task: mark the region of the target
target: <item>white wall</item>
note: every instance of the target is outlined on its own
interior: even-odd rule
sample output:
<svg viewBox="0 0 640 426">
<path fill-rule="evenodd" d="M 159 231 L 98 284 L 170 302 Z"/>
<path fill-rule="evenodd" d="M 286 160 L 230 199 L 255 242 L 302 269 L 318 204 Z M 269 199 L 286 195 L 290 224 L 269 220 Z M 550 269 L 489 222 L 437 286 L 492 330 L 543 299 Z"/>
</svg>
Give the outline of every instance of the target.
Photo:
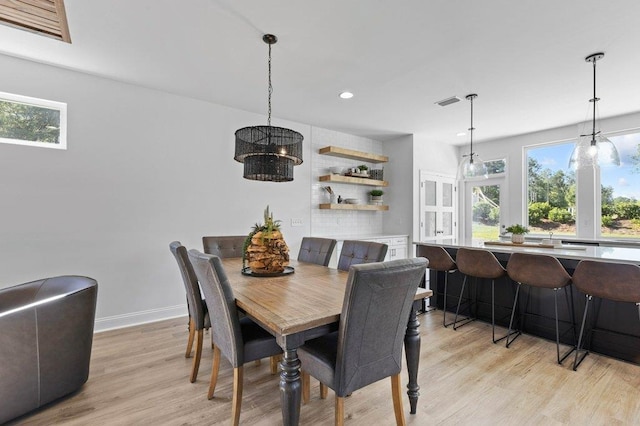
<svg viewBox="0 0 640 426">
<path fill-rule="evenodd" d="M 581 129 L 579 125 L 573 125 L 522 135 L 480 143 L 474 146 L 474 150 L 484 161 L 502 158 L 507 158 L 507 169 L 508 217 L 502 218 L 503 224 L 524 223 L 526 213 L 524 196 L 526 176 L 526 168 L 524 160 L 524 147 L 529 146 L 576 139 Z M 632 130 L 640 128 L 640 112 L 601 120 L 599 125 L 605 134 Z M 588 238 L 594 238 L 595 228 L 592 215 L 586 214 L 580 226 L 581 237 Z M 592 191 L 588 185 L 583 185 L 581 193 L 576 194 L 579 199 L 585 200 L 585 204 L 592 204 L 591 200 L 596 196 L 598 191 Z M 458 147 L 460 159 L 464 151 L 468 150 L 468 146 Z"/>
<path fill-rule="evenodd" d="M 319 210 L 319 203 L 330 203 L 329 194 L 323 187 L 330 186 L 335 193 L 343 198 L 356 198 L 363 204 L 367 204 L 369 199 L 368 192 L 376 187 L 332 182 L 319 182 L 319 176 L 330 174 L 327 168 L 335 166 L 344 169 L 356 167 L 364 163 L 371 168 L 380 168 L 384 166 L 385 180 L 389 180 L 387 176 L 387 164 L 375 164 L 354 160 L 318 154 L 319 149 L 328 146 L 336 146 L 374 154 L 383 154 L 382 142 L 358 136 L 343 133 L 331 130 L 313 127 L 311 142 L 312 159 L 311 176 L 311 232 L 313 236 L 341 237 L 355 238 L 383 233 L 383 221 L 387 220 L 387 212 L 377 211 Z M 385 197 L 388 192 L 386 188 L 382 188 L 385 192 Z"/>
<path fill-rule="evenodd" d="M 266 117 L 229 108 L 6 56 L 0 56 L 1 91 L 68 103 L 68 151 L 0 144 L 0 259 L 0 287 L 62 274 L 80 274 L 98 279 L 99 287 L 96 328 L 101 329 L 186 313 L 184 292 L 176 264 L 168 248 L 170 241 L 179 240 L 189 248 L 201 248 L 201 236 L 206 235 L 247 234 L 254 223 L 262 220 L 263 210 L 268 203 L 276 218 L 283 221 L 283 231 L 293 256 L 297 256 L 300 238 L 310 234 L 310 126 L 273 119 L 275 125 L 289 127 L 302 133 L 305 138 L 304 163 L 294 169 L 295 179 L 292 183 L 253 182 L 242 178 L 242 165 L 233 160 L 234 132 L 240 127 L 266 123 Z M 290 227 L 292 217 L 303 219 L 303 227 Z"/>
<path fill-rule="evenodd" d="M 459 157 L 456 147 L 432 141 L 427 135 L 419 134 L 413 135 L 413 166 L 412 170 L 413 176 L 413 240 L 418 242 L 420 236 L 419 223 L 420 219 L 419 215 L 420 201 L 419 174 L 420 170 L 431 172 L 438 174 L 454 176 L 455 178 Z M 461 225 L 458 221 L 458 229 Z"/>
<path fill-rule="evenodd" d="M 384 194 L 385 203 L 390 206 L 389 211 L 385 212 L 385 219 L 383 229 L 384 233 L 391 235 L 397 234 L 410 236 L 408 240 L 412 240 L 413 218 L 412 214 L 413 204 L 413 136 L 409 135 L 384 143 L 384 155 L 389 156 L 389 162 L 385 167 L 385 179 L 390 183 Z"/>
</svg>

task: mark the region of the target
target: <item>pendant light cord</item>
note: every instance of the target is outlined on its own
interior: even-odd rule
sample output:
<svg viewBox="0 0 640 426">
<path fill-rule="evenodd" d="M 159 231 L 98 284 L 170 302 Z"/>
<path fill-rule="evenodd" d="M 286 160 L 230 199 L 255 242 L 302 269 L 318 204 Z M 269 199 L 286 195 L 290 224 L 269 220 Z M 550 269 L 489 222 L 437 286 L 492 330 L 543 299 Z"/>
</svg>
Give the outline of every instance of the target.
<svg viewBox="0 0 640 426">
<path fill-rule="evenodd" d="M 598 59 L 594 58 L 593 63 L 593 97 L 591 101 L 593 102 L 593 108 L 592 131 L 592 136 L 591 145 L 596 145 L 595 135 L 596 137 L 596 104 L 599 99 L 596 96 L 596 63 Z"/>
<path fill-rule="evenodd" d="M 268 51 L 268 125 L 270 128 L 271 124 L 271 99 L 273 90 L 271 78 L 271 44 L 269 44 Z"/>
<path fill-rule="evenodd" d="M 473 154 L 474 156 L 473 149 L 473 133 L 474 129 L 473 122 L 473 100 L 475 96 L 471 96 L 470 98 L 471 106 L 471 127 L 469 128 L 470 134 L 470 163 L 473 164 Z"/>
</svg>

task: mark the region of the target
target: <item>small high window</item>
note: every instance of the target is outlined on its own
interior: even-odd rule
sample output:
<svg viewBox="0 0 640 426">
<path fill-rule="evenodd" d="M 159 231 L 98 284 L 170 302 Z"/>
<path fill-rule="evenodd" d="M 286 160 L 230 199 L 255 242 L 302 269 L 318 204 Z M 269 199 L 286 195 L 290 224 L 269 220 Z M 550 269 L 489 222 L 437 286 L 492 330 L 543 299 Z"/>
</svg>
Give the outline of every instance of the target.
<svg viewBox="0 0 640 426">
<path fill-rule="evenodd" d="M 60 149 L 66 149 L 66 135 L 67 105 L 63 103 L 0 92 L 0 142 L 5 143 Z"/>
</svg>

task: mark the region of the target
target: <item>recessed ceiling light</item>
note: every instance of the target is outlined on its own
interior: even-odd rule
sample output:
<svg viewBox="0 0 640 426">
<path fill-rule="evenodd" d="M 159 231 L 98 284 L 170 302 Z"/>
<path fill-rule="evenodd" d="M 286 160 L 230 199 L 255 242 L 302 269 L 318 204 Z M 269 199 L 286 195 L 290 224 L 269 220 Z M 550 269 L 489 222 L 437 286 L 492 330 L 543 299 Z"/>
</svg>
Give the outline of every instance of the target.
<svg viewBox="0 0 640 426">
<path fill-rule="evenodd" d="M 464 132 L 460 132 L 455 135 L 459 137 L 463 136 L 466 136 L 466 133 Z"/>
<path fill-rule="evenodd" d="M 339 94 L 339 97 L 342 99 L 349 99 L 353 97 L 354 95 L 353 93 L 348 91 L 344 91 Z"/>
</svg>

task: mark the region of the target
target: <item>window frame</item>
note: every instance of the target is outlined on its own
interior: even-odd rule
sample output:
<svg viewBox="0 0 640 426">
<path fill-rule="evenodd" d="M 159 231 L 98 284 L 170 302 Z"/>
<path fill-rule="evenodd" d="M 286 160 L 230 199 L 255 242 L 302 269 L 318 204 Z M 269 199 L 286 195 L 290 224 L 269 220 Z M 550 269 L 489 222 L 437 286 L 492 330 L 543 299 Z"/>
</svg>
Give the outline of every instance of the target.
<svg viewBox="0 0 640 426">
<path fill-rule="evenodd" d="M 3 92 L 0 92 L 0 102 L 3 101 L 16 103 L 59 111 L 60 115 L 59 130 L 59 143 L 33 141 L 0 137 L 0 143 L 54 149 L 67 150 L 67 104 L 63 102 L 54 101 Z"/>
</svg>

